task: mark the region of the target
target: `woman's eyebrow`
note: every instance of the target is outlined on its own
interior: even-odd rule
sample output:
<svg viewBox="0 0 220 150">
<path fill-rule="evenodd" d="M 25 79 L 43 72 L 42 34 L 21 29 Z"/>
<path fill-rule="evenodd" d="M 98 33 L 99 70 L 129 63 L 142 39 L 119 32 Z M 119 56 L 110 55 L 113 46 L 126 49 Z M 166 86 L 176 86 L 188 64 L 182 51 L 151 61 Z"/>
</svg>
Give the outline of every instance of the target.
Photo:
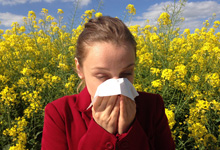
<svg viewBox="0 0 220 150">
<path fill-rule="evenodd" d="M 93 67 L 92 70 L 108 70 L 106 71 L 110 70 L 108 68 L 100 67 Z"/>
<path fill-rule="evenodd" d="M 130 67 L 135 65 L 135 63 L 132 63 L 130 64 L 124 68 L 122 69 L 126 69 Z"/>
<path fill-rule="evenodd" d="M 103 67 L 93 67 L 92 70 L 107 70 L 108 71 L 110 69 Z M 122 69 L 126 69 L 130 67 L 135 65 L 135 63 L 131 63 L 133 64 L 130 64 L 127 66 Z"/>
</svg>

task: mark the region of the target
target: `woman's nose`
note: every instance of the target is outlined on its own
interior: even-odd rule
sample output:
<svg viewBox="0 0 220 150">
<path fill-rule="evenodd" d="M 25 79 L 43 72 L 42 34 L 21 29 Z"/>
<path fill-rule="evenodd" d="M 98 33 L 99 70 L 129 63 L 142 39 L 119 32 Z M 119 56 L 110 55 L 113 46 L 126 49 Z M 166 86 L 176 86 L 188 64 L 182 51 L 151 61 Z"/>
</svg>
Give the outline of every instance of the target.
<svg viewBox="0 0 220 150">
<path fill-rule="evenodd" d="M 119 76 L 116 76 L 112 77 L 112 79 L 119 79 L 121 77 Z"/>
</svg>

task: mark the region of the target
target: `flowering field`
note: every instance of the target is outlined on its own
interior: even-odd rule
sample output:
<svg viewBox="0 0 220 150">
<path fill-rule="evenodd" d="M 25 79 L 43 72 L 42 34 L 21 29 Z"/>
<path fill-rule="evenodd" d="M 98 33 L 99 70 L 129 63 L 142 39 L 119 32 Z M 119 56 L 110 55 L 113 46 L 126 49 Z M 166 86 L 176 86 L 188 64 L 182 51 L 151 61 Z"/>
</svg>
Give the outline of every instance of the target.
<svg viewBox="0 0 220 150">
<path fill-rule="evenodd" d="M 137 90 L 161 94 L 164 99 L 168 120 L 176 145 L 176 149 L 220 149 L 220 59 L 220 32 L 215 31 L 219 29 L 220 21 L 214 21 L 211 27 L 209 21 L 204 21 L 204 27 L 191 32 L 186 28 L 181 35 L 179 27 L 174 29 L 173 20 L 169 13 L 165 12 L 159 16 L 157 26 L 147 25 L 143 27 L 137 26 L 128 26 L 135 37 L 137 42 L 137 58 L 135 72 L 136 79 L 134 85 Z M 74 71 L 74 56 L 77 38 L 83 29 L 83 25 L 90 18 L 94 16 L 101 16 L 102 14 L 93 10 L 88 10 L 81 16 L 82 20 L 81 25 L 69 32 L 66 26 L 61 24 L 63 13 L 62 9 L 58 9 L 58 20 L 48 14 L 48 10 L 43 7 L 42 12 L 44 14 L 42 19 L 37 20 L 34 12 L 29 10 L 28 17 L 24 18 L 24 26 L 14 22 L 11 29 L 6 31 L 0 30 L 0 139 L 0 149 L 20 150 L 27 149 L 40 149 L 40 145 L 42 134 L 44 112 L 44 108 L 46 104 L 60 97 L 77 93 L 77 85 L 81 82 Z M 133 5 L 127 5 L 128 18 L 132 16 L 135 12 Z"/>
</svg>

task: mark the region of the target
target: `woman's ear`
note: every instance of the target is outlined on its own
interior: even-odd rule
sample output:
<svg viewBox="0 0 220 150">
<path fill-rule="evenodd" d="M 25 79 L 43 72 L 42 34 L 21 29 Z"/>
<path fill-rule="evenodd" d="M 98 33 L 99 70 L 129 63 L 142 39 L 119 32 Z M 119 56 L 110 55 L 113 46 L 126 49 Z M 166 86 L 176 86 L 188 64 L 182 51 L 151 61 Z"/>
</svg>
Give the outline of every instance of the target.
<svg viewBox="0 0 220 150">
<path fill-rule="evenodd" d="M 78 75 L 80 79 L 84 79 L 84 76 L 82 68 L 79 63 L 78 59 L 75 57 L 75 64 L 77 72 Z"/>
</svg>

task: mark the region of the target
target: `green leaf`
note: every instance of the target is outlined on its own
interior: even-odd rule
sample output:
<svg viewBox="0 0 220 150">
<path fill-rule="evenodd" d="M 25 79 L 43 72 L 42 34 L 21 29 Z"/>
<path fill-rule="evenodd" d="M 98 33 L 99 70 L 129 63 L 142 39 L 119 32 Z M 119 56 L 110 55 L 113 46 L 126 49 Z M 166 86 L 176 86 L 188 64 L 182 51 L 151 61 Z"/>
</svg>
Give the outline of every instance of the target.
<svg viewBox="0 0 220 150">
<path fill-rule="evenodd" d="M 3 150 L 9 150 L 10 148 L 10 144 L 6 145 L 4 148 L 3 146 Z"/>
<path fill-rule="evenodd" d="M 220 118 L 215 120 L 217 123 L 220 122 Z"/>
</svg>

